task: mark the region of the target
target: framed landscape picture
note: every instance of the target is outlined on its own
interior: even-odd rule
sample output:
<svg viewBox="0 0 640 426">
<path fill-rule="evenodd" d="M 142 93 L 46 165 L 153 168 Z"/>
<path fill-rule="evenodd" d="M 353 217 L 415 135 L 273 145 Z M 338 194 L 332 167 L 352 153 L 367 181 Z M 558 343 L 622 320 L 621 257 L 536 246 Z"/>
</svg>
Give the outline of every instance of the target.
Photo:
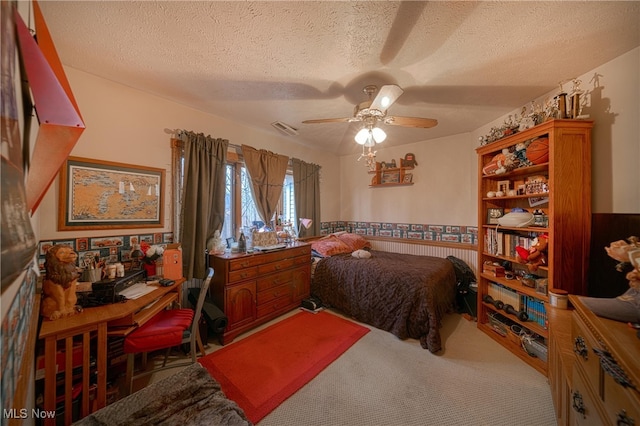
<svg viewBox="0 0 640 426">
<path fill-rule="evenodd" d="M 58 230 L 161 227 L 163 227 L 163 217 L 165 169 L 156 168 L 75 157 L 69 157 L 61 170 L 60 177 Z"/>
<path fill-rule="evenodd" d="M 400 171 L 392 171 L 390 172 L 383 172 L 382 175 L 382 184 L 395 183 L 400 183 Z"/>
</svg>

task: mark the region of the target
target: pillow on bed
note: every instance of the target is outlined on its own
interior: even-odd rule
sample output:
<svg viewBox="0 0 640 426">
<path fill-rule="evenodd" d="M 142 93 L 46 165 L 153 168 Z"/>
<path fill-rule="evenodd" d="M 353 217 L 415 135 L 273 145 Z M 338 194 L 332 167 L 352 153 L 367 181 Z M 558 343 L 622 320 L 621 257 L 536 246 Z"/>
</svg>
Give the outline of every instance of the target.
<svg viewBox="0 0 640 426">
<path fill-rule="evenodd" d="M 341 241 L 339 238 L 334 235 L 329 235 L 329 236 L 316 240 L 312 241 L 312 249 L 320 255 L 324 257 L 328 257 L 333 255 L 345 253 L 349 253 L 353 251 L 350 246 Z"/>
<path fill-rule="evenodd" d="M 351 248 L 351 251 L 354 251 L 364 249 L 371 249 L 371 245 L 369 241 L 368 241 L 363 237 L 359 235 L 350 233 L 342 233 L 337 236 L 340 240 Z"/>
</svg>

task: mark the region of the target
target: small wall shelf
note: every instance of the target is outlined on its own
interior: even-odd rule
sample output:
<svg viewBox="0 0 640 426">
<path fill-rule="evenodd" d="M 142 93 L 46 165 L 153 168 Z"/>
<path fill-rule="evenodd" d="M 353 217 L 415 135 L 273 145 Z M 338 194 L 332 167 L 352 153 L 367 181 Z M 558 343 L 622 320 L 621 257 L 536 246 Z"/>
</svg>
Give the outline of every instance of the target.
<svg viewBox="0 0 640 426">
<path fill-rule="evenodd" d="M 414 169 L 414 166 L 402 167 L 387 167 L 380 162 L 376 162 L 376 169 L 368 172 L 369 174 L 373 175 L 369 187 L 378 187 L 401 186 L 408 186 L 413 185 L 413 174 L 407 171 Z M 402 164 L 402 159 L 398 162 Z"/>
</svg>

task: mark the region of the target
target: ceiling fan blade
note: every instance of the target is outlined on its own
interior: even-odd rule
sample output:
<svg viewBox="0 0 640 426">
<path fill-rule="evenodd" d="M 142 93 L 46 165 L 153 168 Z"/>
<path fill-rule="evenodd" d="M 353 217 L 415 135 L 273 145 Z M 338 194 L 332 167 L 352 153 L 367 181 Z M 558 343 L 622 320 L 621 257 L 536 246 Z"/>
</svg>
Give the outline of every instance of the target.
<svg viewBox="0 0 640 426">
<path fill-rule="evenodd" d="M 402 95 L 403 91 L 399 86 L 395 85 L 383 85 L 379 90 L 376 96 L 369 107 L 369 109 L 375 109 L 381 111 L 385 111 L 397 100 L 400 95 Z"/>
<path fill-rule="evenodd" d="M 437 119 L 423 118 L 412 117 L 392 116 L 387 116 L 384 120 L 385 124 L 401 126 L 405 127 L 424 128 L 428 128 L 435 127 L 438 123 Z"/>
<path fill-rule="evenodd" d="M 354 117 L 351 117 L 347 118 L 337 118 L 317 119 L 305 120 L 301 123 L 308 124 L 322 123 L 339 122 L 343 122 L 358 121 L 353 118 Z"/>
</svg>

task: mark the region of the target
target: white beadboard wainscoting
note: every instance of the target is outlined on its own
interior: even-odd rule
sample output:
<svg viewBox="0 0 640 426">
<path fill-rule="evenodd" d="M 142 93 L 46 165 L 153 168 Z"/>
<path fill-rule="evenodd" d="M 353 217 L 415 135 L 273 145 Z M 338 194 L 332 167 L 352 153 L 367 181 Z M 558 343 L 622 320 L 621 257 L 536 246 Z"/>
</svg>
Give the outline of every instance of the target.
<svg viewBox="0 0 640 426">
<path fill-rule="evenodd" d="M 405 242 L 396 240 L 382 239 L 367 237 L 371 244 L 373 250 L 392 252 L 407 254 L 431 256 L 445 258 L 448 256 L 454 256 L 466 262 L 477 274 L 478 270 L 477 263 L 477 246 L 458 244 L 433 244 L 422 242 Z"/>
</svg>

